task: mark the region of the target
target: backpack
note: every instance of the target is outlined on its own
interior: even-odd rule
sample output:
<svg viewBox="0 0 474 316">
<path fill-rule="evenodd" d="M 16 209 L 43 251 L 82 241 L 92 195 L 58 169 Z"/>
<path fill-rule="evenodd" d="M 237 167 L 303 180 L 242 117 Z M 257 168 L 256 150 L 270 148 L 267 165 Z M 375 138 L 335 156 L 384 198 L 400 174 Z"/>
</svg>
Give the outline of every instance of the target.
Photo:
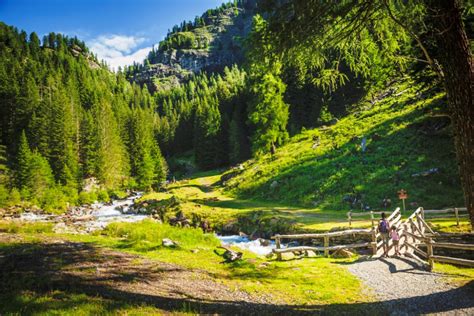
<svg viewBox="0 0 474 316">
<path fill-rule="evenodd" d="M 379 231 L 382 233 L 388 233 L 388 224 L 386 220 L 381 220 L 379 224 Z"/>
</svg>

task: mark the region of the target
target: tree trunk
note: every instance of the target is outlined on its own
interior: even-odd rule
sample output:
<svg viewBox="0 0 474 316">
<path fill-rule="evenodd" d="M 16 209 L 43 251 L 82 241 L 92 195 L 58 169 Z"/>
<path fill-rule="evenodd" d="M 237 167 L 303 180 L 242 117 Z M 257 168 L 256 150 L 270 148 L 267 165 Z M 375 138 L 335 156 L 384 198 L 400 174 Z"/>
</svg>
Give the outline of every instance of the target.
<svg viewBox="0 0 474 316">
<path fill-rule="evenodd" d="M 474 231 L 474 109 L 473 105 L 474 81 L 474 66 L 468 38 L 463 25 L 461 14 L 461 0 L 431 0 L 428 7 L 429 21 L 433 30 L 433 35 L 437 45 L 437 57 L 443 72 L 445 86 L 448 98 L 448 106 L 455 137 L 455 145 L 466 206 L 469 212 L 471 224 Z"/>
</svg>

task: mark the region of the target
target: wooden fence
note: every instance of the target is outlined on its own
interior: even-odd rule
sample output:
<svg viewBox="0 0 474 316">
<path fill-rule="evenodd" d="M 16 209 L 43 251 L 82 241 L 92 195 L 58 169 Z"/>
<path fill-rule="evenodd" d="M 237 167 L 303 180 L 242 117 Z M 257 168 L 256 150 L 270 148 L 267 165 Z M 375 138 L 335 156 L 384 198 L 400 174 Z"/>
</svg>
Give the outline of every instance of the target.
<svg viewBox="0 0 474 316">
<path fill-rule="evenodd" d="M 398 208 L 386 218 L 390 225 L 396 227 L 400 237 L 399 247 L 401 253 L 417 261 L 431 269 L 433 269 L 435 262 L 441 262 L 469 266 L 474 267 L 474 260 L 435 255 L 435 248 L 459 249 L 471 251 L 474 250 L 474 244 L 467 244 L 440 242 L 436 242 L 435 239 L 439 234 L 433 231 L 426 221 L 425 214 L 446 214 L 454 213 L 459 224 L 459 213 L 466 210 L 465 208 L 455 208 L 443 210 L 425 210 L 420 207 L 406 219 L 402 220 L 400 209 Z M 372 221 L 372 229 L 352 229 L 341 231 L 312 234 L 276 235 L 272 237 L 276 243 L 276 248 L 272 251 L 277 255 L 277 259 L 281 261 L 283 253 L 308 252 L 308 251 L 319 252 L 323 251 L 325 256 L 328 256 L 330 251 L 336 251 L 342 249 L 371 248 L 373 255 L 379 255 L 383 254 L 383 244 L 380 233 L 376 232 L 376 228 L 374 215 L 378 215 L 382 212 L 367 212 L 363 213 L 348 213 L 350 223 L 353 216 L 365 216 L 369 215 Z M 330 238 L 344 236 L 354 236 L 356 235 L 364 235 L 371 236 L 371 242 L 358 243 L 339 245 L 330 245 Z M 292 240 L 317 239 L 319 238 L 323 239 L 323 246 L 301 246 L 282 248 L 282 240 Z M 389 254 L 394 254 L 394 246 L 391 240 L 389 240 L 388 248 Z"/>
<path fill-rule="evenodd" d="M 329 251 L 334 251 L 342 249 L 349 249 L 370 247 L 375 255 L 376 251 L 376 234 L 374 229 L 352 229 L 352 230 L 348 230 L 315 234 L 306 234 L 284 235 L 276 235 L 272 237 L 276 243 L 276 249 L 273 249 L 273 253 L 276 253 L 278 261 L 282 259 L 282 253 L 286 253 L 305 252 L 312 251 L 316 253 L 323 250 L 325 256 L 329 256 Z M 330 238 L 344 236 L 353 236 L 356 235 L 365 235 L 373 237 L 371 242 L 329 246 Z M 324 246 L 302 246 L 283 248 L 281 246 L 282 239 L 290 240 L 312 239 L 317 239 L 322 237 Z"/>
<path fill-rule="evenodd" d="M 375 229 L 375 224 L 378 219 L 374 217 L 376 214 L 379 218 L 383 212 L 376 212 L 372 211 L 368 212 L 355 212 L 349 211 L 347 214 L 348 221 L 349 223 L 349 227 L 353 226 L 352 225 L 352 222 L 357 221 L 353 218 L 356 217 L 368 217 L 371 221 L 371 227 Z M 363 219 L 358 220 L 360 221 L 364 221 L 369 219 L 365 218 Z"/>
<path fill-rule="evenodd" d="M 456 243 L 436 242 L 435 239 L 439 234 L 435 233 L 426 222 L 425 214 L 430 213 L 438 214 L 447 212 L 444 210 L 423 210 L 423 208 L 418 208 L 403 224 L 403 230 L 401 238 L 403 241 L 400 246 L 404 248 L 404 254 L 414 259 L 427 266 L 432 270 L 435 262 L 441 262 L 453 264 L 464 265 L 474 267 L 474 260 L 443 256 L 439 256 L 435 254 L 435 248 L 458 249 L 471 251 L 474 250 L 474 244 L 464 244 Z M 426 251 L 419 248 L 421 247 L 426 248 Z"/>
<path fill-rule="evenodd" d="M 459 207 L 455 207 L 453 208 L 449 208 L 441 210 L 423 210 L 423 218 L 428 214 L 434 214 L 434 216 L 428 216 L 431 218 L 444 218 L 448 217 L 445 215 L 452 216 L 454 213 L 455 219 L 456 217 L 457 226 L 459 226 L 459 218 L 462 217 L 469 217 L 469 212 L 468 214 L 467 208 L 463 207 L 457 208 Z M 440 214 L 445 214 L 443 215 L 438 215 Z"/>
</svg>

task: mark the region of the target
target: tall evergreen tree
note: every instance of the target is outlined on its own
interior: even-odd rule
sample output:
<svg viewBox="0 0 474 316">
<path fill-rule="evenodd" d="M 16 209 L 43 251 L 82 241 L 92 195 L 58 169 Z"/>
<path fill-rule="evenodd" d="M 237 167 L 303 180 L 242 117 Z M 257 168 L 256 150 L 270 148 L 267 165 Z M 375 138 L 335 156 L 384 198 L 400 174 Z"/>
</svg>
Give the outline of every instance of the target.
<svg viewBox="0 0 474 316">
<path fill-rule="evenodd" d="M 254 134 L 252 137 L 252 146 L 254 154 L 260 154 L 269 152 L 274 150 L 275 146 L 283 144 L 288 138 L 288 133 L 286 129 L 289 114 L 288 105 L 284 102 L 283 97 L 286 87 L 280 77 L 281 69 L 282 65 L 277 56 L 272 53 L 272 46 L 267 29 L 267 24 L 261 16 L 257 15 L 254 19 L 253 29 L 249 41 L 255 48 L 249 52 L 250 64 L 250 82 L 252 97 L 249 107 L 249 119 L 254 127 Z"/>
</svg>

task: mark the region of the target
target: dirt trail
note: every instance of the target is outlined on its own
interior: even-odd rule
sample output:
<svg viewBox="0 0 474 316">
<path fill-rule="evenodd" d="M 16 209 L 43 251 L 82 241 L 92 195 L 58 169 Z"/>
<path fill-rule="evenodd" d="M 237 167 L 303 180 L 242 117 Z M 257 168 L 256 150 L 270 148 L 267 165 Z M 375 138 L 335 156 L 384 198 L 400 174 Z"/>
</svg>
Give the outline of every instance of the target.
<svg viewBox="0 0 474 316">
<path fill-rule="evenodd" d="M 447 314 L 460 315 L 474 315 L 474 280 L 462 287 L 447 283 L 442 275 L 424 270 L 416 262 L 404 257 L 399 258 L 386 258 L 362 260 L 348 266 L 349 271 L 361 279 L 373 291 L 388 310 L 391 315 Z"/>
</svg>

